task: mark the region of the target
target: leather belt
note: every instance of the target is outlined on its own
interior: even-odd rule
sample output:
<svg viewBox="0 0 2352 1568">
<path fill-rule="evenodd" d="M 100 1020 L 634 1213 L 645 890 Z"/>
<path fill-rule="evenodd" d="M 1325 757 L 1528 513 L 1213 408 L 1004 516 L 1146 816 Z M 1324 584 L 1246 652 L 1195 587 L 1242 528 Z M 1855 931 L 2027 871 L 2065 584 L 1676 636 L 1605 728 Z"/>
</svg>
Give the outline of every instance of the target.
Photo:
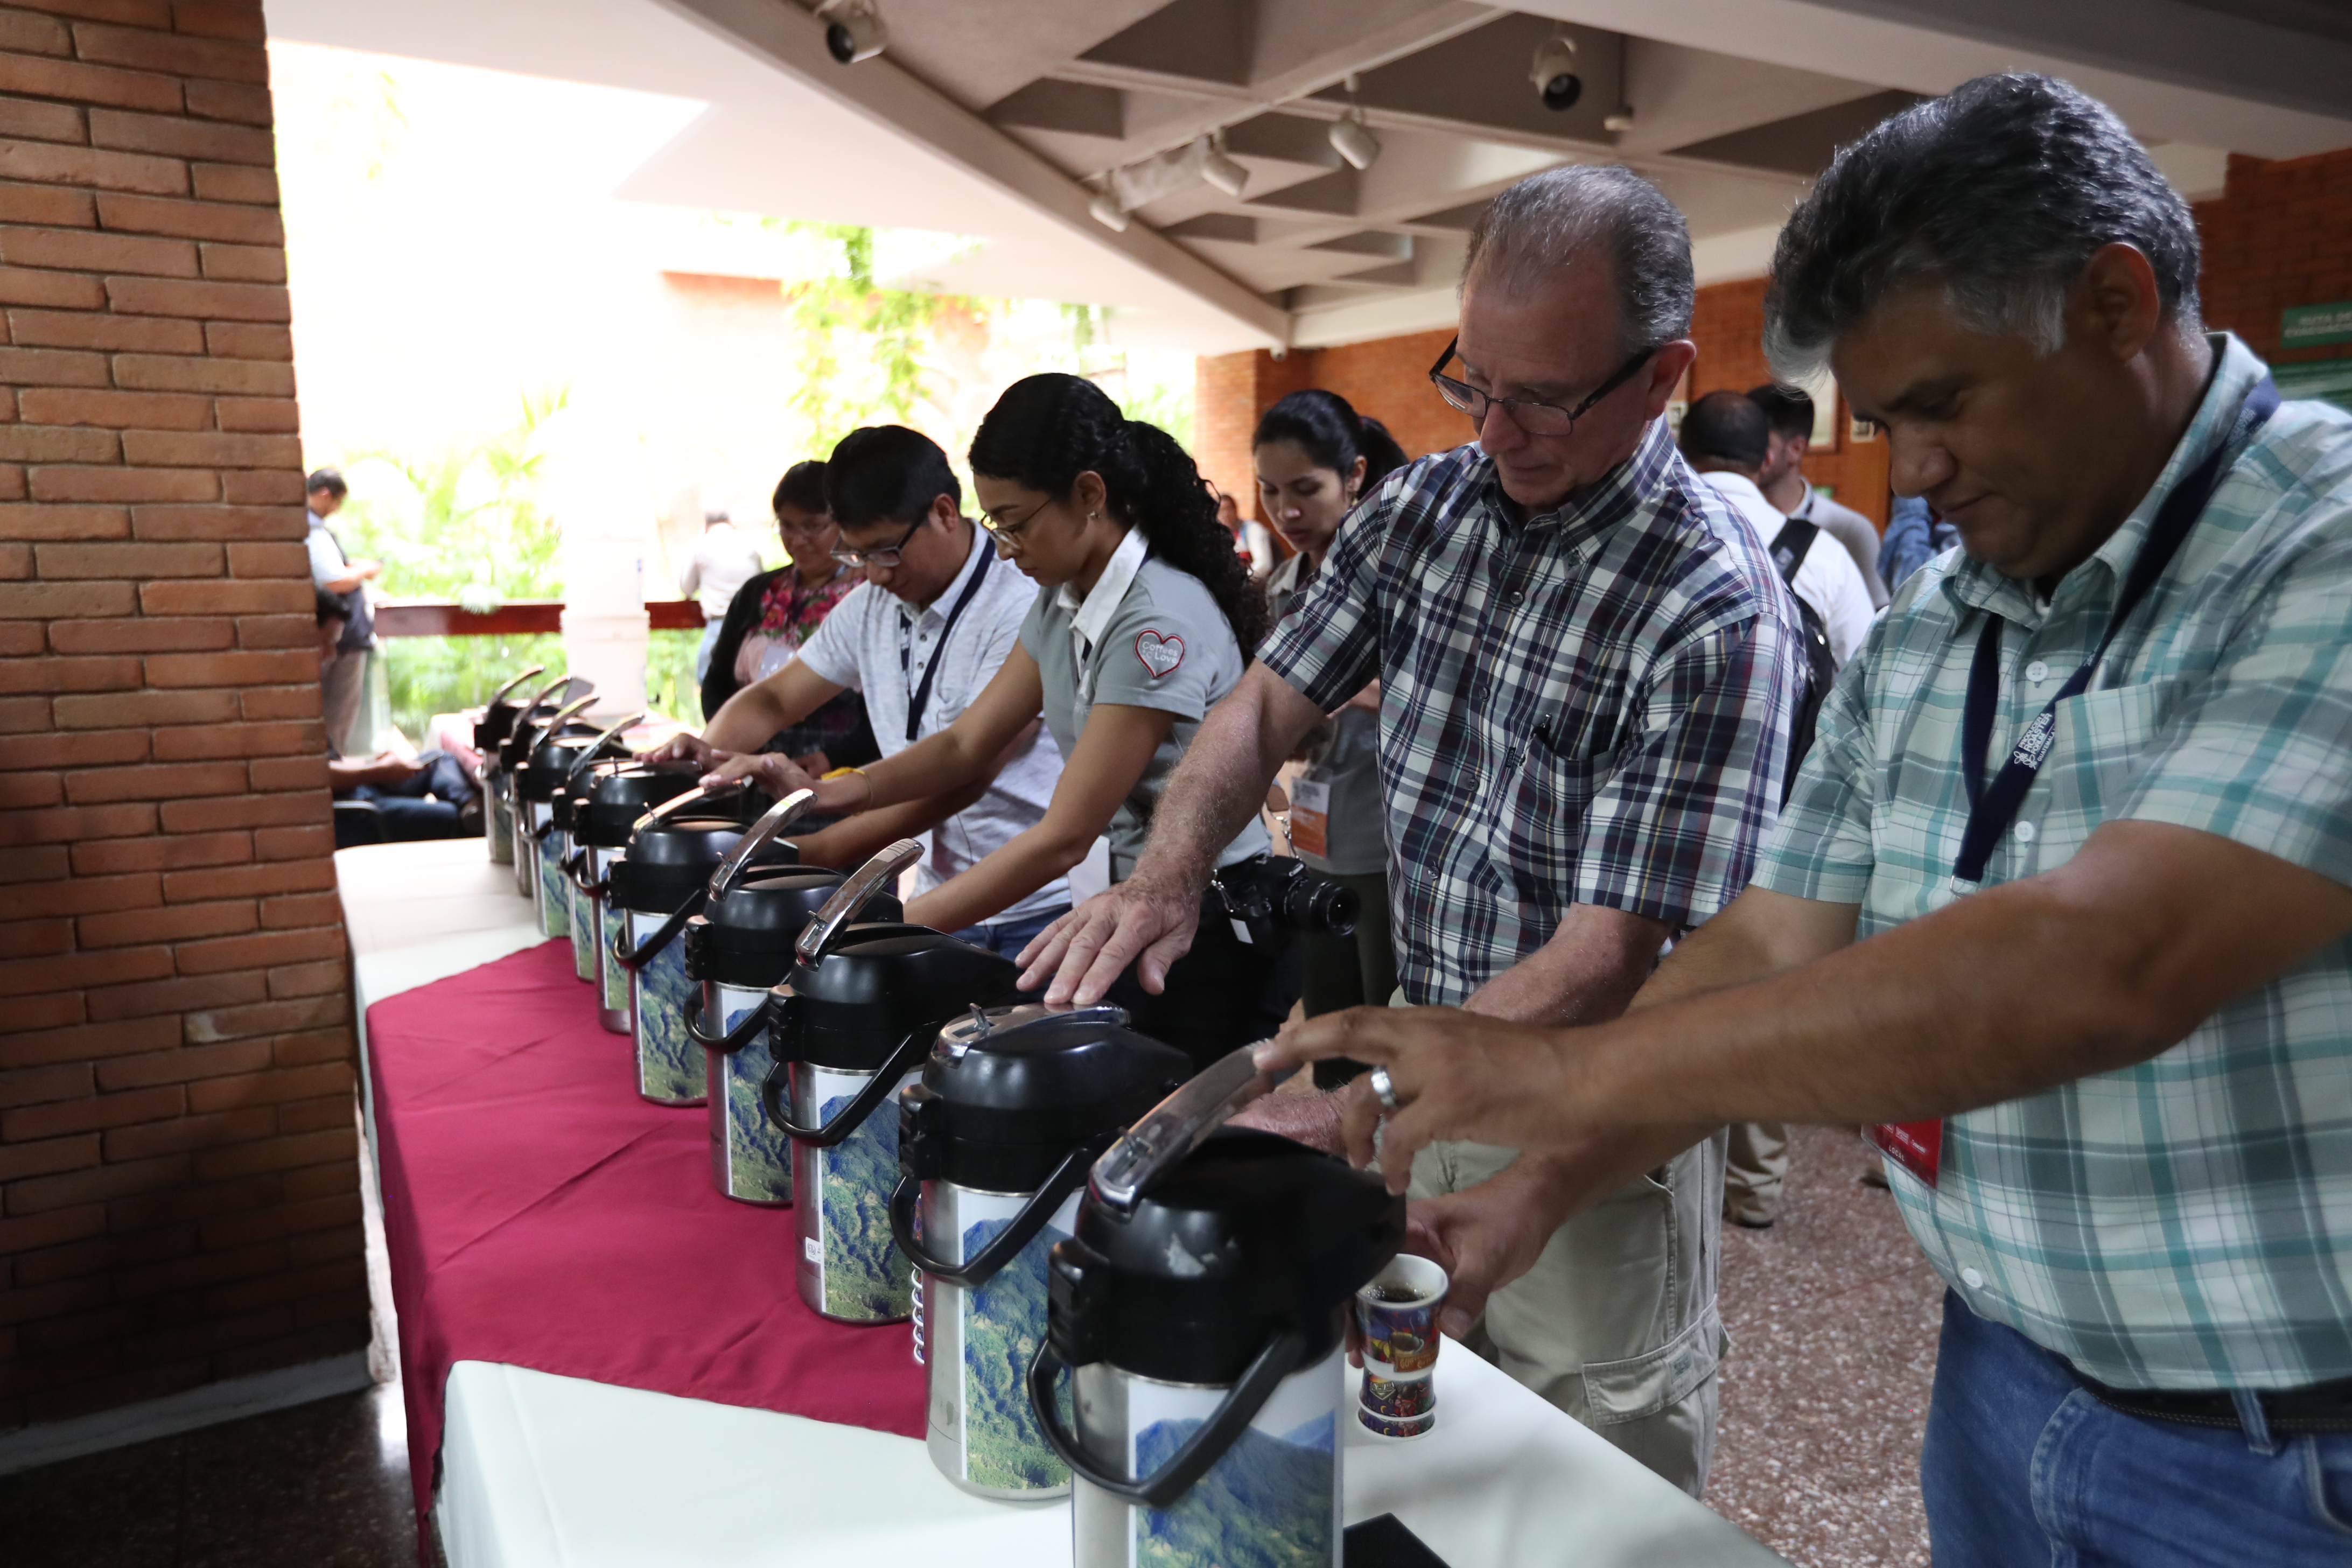
<svg viewBox="0 0 2352 1568">
<path fill-rule="evenodd" d="M 2077 1373 L 2084 1387 L 2104 1404 L 2129 1415 L 2158 1420 L 2238 1430 L 2243 1428 L 2231 1394 L 2217 1391 L 2126 1390 L 2110 1387 Z M 2274 1431 L 2315 1433 L 2352 1432 L 2352 1378 L 2294 1389 L 2260 1391 L 2257 1395 L 2269 1427 Z"/>
</svg>

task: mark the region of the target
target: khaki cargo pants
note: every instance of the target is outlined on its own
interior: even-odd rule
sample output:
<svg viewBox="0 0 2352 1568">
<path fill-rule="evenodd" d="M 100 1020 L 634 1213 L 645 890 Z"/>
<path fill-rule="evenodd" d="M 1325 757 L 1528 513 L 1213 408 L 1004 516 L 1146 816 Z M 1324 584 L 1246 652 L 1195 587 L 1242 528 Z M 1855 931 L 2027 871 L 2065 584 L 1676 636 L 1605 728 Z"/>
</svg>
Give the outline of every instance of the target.
<svg viewBox="0 0 2352 1568">
<path fill-rule="evenodd" d="M 1713 1137 L 1557 1230 L 1530 1273 L 1495 1292 L 1466 1342 L 1473 1350 L 1668 1480 L 1696 1497 L 1706 1482 L 1717 1422 L 1717 1366 L 1727 1346 L 1717 1303 L 1726 1134 Z M 1417 1199 L 1458 1192 L 1496 1174 L 1517 1156 L 1513 1150 L 1466 1142 L 1437 1142 L 1423 1149 L 1414 1161 L 1409 1194 Z"/>
</svg>

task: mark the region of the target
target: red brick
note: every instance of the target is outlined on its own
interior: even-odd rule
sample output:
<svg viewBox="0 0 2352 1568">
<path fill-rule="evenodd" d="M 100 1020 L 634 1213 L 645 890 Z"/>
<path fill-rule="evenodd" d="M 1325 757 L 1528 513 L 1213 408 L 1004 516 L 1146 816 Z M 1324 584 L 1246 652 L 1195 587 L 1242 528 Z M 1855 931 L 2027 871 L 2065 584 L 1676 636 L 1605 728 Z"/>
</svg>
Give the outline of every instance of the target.
<svg viewBox="0 0 2352 1568">
<path fill-rule="evenodd" d="M 171 873 L 163 879 L 163 894 L 172 903 L 226 898 L 256 897 L 328 890 L 337 886 L 333 865 L 329 861 L 305 863 L 251 865 Z"/>
<path fill-rule="evenodd" d="M 166 801 L 162 807 L 162 820 L 165 833 L 199 832 L 236 827 L 261 827 L 313 823 L 327 818 L 329 807 L 324 789 L 312 794 L 247 795 L 213 799 Z"/>
<path fill-rule="evenodd" d="M 300 442 L 292 437 L 201 432 L 125 431 L 121 437 L 123 461 L 137 465 L 299 468 Z M 0 437 L 0 450 L 5 450 L 5 437 Z"/>
<path fill-rule="evenodd" d="M 33 657 L 47 651 L 43 627 L 37 625 L 22 623 L 0 623 L 0 657 L 14 658 Z M 0 769 L 9 765 L 5 757 L 0 757 Z M 272 624 L 268 621 L 255 621 L 256 626 Z"/>
<path fill-rule="evenodd" d="M 287 1172 L 282 1179 L 282 1191 L 287 1201 L 298 1201 L 358 1191 L 358 1171 L 355 1163 L 350 1166 L 321 1165 Z"/>
<path fill-rule="evenodd" d="M 0 734 L 20 735 L 32 731 L 48 730 L 51 722 L 50 700 L 44 697 L 0 698 Z M 0 882 L 10 880 L 8 866 L 0 863 Z M 7 755 L 15 754 L 13 743 Z"/>
<path fill-rule="evenodd" d="M 41 10 L 57 16 L 117 23 L 128 26 L 169 29 L 172 26 L 169 0 L 37 0 Z"/>
<path fill-rule="evenodd" d="M 235 717 L 235 692 L 174 691 L 59 697 L 53 704 L 57 724 L 66 729 L 94 729 L 224 721 Z"/>
<path fill-rule="evenodd" d="M 76 993 L 52 993 L 24 997 L 0 1014 L 0 1036 L 14 1032 L 34 1032 L 78 1025 L 86 1014 L 86 999 Z M 19 862 L 46 851 L 28 851 L 13 858 Z M 6 1052 L 0 1049 L 0 1060 L 7 1059 Z M 1 1038 L 0 1047 L 14 1043 Z"/>
<path fill-rule="evenodd" d="M 284 1133 L 308 1132 L 351 1125 L 354 1113 L 354 1100 L 350 1091 L 341 1094 L 287 1103 L 277 1109 L 278 1131 Z"/>
<path fill-rule="evenodd" d="M 192 1223 L 175 1226 L 149 1227 L 134 1232 L 99 1237 L 84 1242 L 47 1249 L 26 1262 L 19 1275 L 27 1283 L 47 1283 L 105 1273 L 119 1268 L 142 1266 L 165 1258 L 185 1256 L 197 1248 L 198 1230 Z"/>
<path fill-rule="evenodd" d="M 243 204 L 271 208 L 268 216 L 274 225 L 280 191 L 273 170 L 241 165 L 196 163 L 190 170 L 194 194 L 205 202 Z M 252 237 L 249 234 L 221 234 L 217 237 L 236 239 Z M 266 243 L 266 239 L 252 239 L 257 243 Z"/>
<path fill-rule="evenodd" d="M 89 1063 L 67 1063 L 0 1073 L 0 1109 L 8 1109 L 64 1100 L 90 1097 L 96 1090 L 94 1075 Z"/>
<path fill-rule="evenodd" d="M 159 978 L 172 973 L 170 950 L 155 947 L 0 963 L 0 995 L 17 996 L 102 986 L 122 989 L 131 984 Z"/>
<path fill-rule="evenodd" d="M 314 647 L 289 650 L 177 654 L 152 656 L 145 661 L 147 684 L 159 688 L 242 686 L 269 682 L 290 682 L 317 678 L 320 661 Z"/>
<path fill-rule="evenodd" d="M 0 427 L 0 460 L 26 463 L 111 463 L 121 460 L 120 437 L 110 431 L 78 426 L 52 426 L 16 423 Z"/>
<path fill-rule="evenodd" d="M 0 90 L 40 97 L 170 112 L 178 110 L 184 103 L 179 82 L 171 77 L 71 61 L 0 53 Z M 43 174 L 17 174 L 12 177 L 43 179 L 68 177 Z M 143 163 L 163 163 L 157 159 L 140 159 Z M 0 153 L 0 166 L 5 166 L 5 155 Z"/>
<path fill-rule="evenodd" d="M 146 1089 L 83 1098 L 0 1111 L 0 1142 L 11 1142 L 106 1129 L 183 1115 L 186 1105 L 186 1090 L 180 1085 L 163 1085 Z"/>
<path fill-rule="evenodd" d="M 290 328 L 243 322 L 211 322 L 205 325 L 205 351 L 217 357 L 290 362 L 293 356 Z"/>
<path fill-rule="evenodd" d="M 247 833 L 233 832 L 110 843 L 78 844 L 72 847 L 71 866 L 77 875 L 100 875 L 153 870 L 163 871 L 247 862 L 253 858 L 252 837 Z"/>
<path fill-rule="evenodd" d="M 315 651 L 318 635 L 314 616 L 278 616 L 239 617 L 237 623 L 239 647 L 249 648 L 300 647 Z"/>
<path fill-rule="evenodd" d="M 97 220 L 93 195 L 86 190 L 44 184 L 0 183 L 0 222 L 87 227 L 94 227 Z"/>
<path fill-rule="evenodd" d="M 0 261 L 15 266 L 99 272 L 121 272 L 185 279 L 201 276 L 196 245 L 186 240 L 128 236 L 73 228 L 0 227 Z"/>
<path fill-rule="evenodd" d="M 0 465 L 0 500 L 21 501 L 26 499 L 25 468 L 16 465 Z M 0 577 L 24 578 L 30 575 L 29 559 L 21 546 L 0 561 Z"/>
<path fill-rule="evenodd" d="M 109 1230 L 120 1234 L 200 1220 L 219 1215 L 249 1212 L 270 1207 L 285 1199 L 287 1182 L 282 1175 L 265 1173 L 181 1189 L 131 1196 L 109 1203 L 106 1211 Z M 305 1191 L 300 1198 L 320 1195 Z"/>
<path fill-rule="evenodd" d="M 0 584 L 0 618 L 56 619 L 71 617 L 125 616 L 134 613 L 137 606 L 132 584 L 115 582 L 79 582 L 54 584 Z"/>
<path fill-rule="evenodd" d="M 0 1256 L 21 1254 L 37 1248 L 67 1243 L 101 1233 L 105 1225 L 105 1209 L 93 1205 L 31 1215 L 26 1217 L 0 1220 Z M 27 1292 L 0 1292 L 0 1314 L 15 1315 L 36 1306 L 18 1300 Z"/>
<path fill-rule="evenodd" d="M 260 1000 L 266 993 L 267 981 L 250 973 L 188 976 L 115 986 L 88 998 L 91 1017 L 105 1022 L 171 1013 L 183 1013 L 189 1009 Z"/>
<path fill-rule="evenodd" d="M 81 109 L 72 105 L 15 98 L 0 98 L 0 136 L 74 144 L 86 143 L 88 137 Z M 0 12 L 0 32 L 5 32 L 9 13 Z"/>
<path fill-rule="evenodd" d="M 275 1114 L 266 1107 L 195 1115 L 193 1105 L 191 1114 L 173 1121 L 117 1129 L 104 1134 L 105 1154 L 109 1161 L 132 1160 L 164 1154 L 210 1149 L 270 1136 L 278 1131 Z"/>
<path fill-rule="evenodd" d="M 276 507 L 142 505 L 131 510 L 131 531 L 140 539 L 242 541 L 247 540 L 300 541 L 305 526 L 301 511 L 294 508 Z M 310 636 L 315 641 L 314 617 L 307 614 L 300 618 L 312 626 Z"/>
<path fill-rule="evenodd" d="M 341 958 L 345 950 L 342 930 L 338 926 L 221 938 L 179 943 L 175 952 L 176 964 L 182 974 L 195 975 L 251 969 L 264 964 L 287 965 Z"/>
<path fill-rule="evenodd" d="M 267 52 L 257 45 L 241 41 L 218 41 L 94 24 L 79 24 L 73 31 L 79 58 L 110 65 L 168 72 L 176 75 L 261 84 L 268 83 Z"/>
<path fill-rule="evenodd" d="M 330 783 L 328 763 L 324 756 L 303 756 L 258 761 L 251 763 L 249 770 L 251 787 L 257 791 L 312 791 L 329 788 Z"/>
<path fill-rule="evenodd" d="M 37 811 L 19 811 L 0 818 L 0 846 L 64 843 L 100 838 L 130 837 L 154 832 L 155 807 L 146 803 L 91 807 L 67 807 Z"/>
<path fill-rule="evenodd" d="M 29 470 L 30 491 L 36 500 L 110 502 L 169 501 L 194 502 L 215 500 L 223 495 L 219 476 L 211 470 L 197 468 L 145 468 L 80 467 L 42 467 Z"/>
<path fill-rule="evenodd" d="M 222 546 L 206 542 L 111 542 L 82 543 L 47 542 L 37 546 L 40 572 L 46 579 L 206 577 L 219 576 L 226 565 Z M 95 472 L 110 470 L 47 469 L 37 472 Z M 210 655 L 189 655 L 183 658 L 222 657 Z"/>
<path fill-rule="evenodd" d="M 276 181 L 257 169 L 236 169 L 229 164 L 196 164 L 197 202 L 176 202 L 159 195 L 99 195 L 99 225 L 131 235 L 179 235 L 182 240 L 227 240 L 232 245 L 286 245 L 285 226 L 279 223 L 273 195 L 270 207 L 226 207 L 218 203 L 236 199 L 208 191 L 206 169 L 226 169 L 228 176 L 208 176 L 212 184 L 236 184 L 229 176 L 268 179 L 273 192 Z M 0 164 L 0 176 L 5 176 L 5 164 Z"/>
<path fill-rule="evenodd" d="M 14 139 L 0 139 L 0 179 L 79 185 L 157 196 L 179 196 L 188 190 L 186 165 L 175 160 L 78 146 Z M 26 74 L 44 75 L 85 68 L 63 62 L 30 61 L 23 57 L 0 56 L 0 91 L 16 88 Z"/>
<path fill-rule="evenodd" d="M 349 1162 L 356 1156 L 355 1129 L 289 1136 L 208 1152 L 196 1156 L 196 1174 L 205 1180 L 335 1162 Z"/>
<path fill-rule="evenodd" d="M 218 424 L 222 430 L 275 433 L 293 433 L 299 429 L 299 409 L 293 399 L 253 399 L 222 398 L 218 404 Z"/>
<path fill-rule="evenodd" d="M 268 978 L 268 993 L 274 998 L 280 999 L 344 994 L 348 971 L 344 961 L 337 961 L 292 965 L 270 970 Z M 331 828 L 321 827 L 312 830 L 331 843 Z"/>
<path fill-rule="evenodd" d="M 270 166 L 275 157 L 273 138 L 268 130 L 200 120 L 92 108 L 89 117 L 89 142 L 95 146 L 184 158 Z"/>
<path fill-rule="evenodd" d="M 319 689 L 315 685 L 248 690 L 240 694 L 241 714 L 249 721 L 316 718 L 320 716 Z"/>
<path fill-rule="evenodd" d="M 195 281 L 112 275 L 104 280 L 109 302 L 115 310 L 130 313 L 284 323 L 291 319 L 287 289 L 281 285 Z"/>
<path fill-rule="evenodd" d="M 15 1184 L 6 1191 L 9 1215 L 32 1215 L 185 1184 L 191 1173 L 191 1160 L 183 1154 L 115 1164 Z M 178 1089 L 133 1093 L 179 1096 Z"/>
<path fill-rule="evenodd" d="M 95 1071 L 98 1087 L 110 1091 L 158 1084 L 183 1083 L 230 1074 L 257 1071 L 270 1065 L 270 1049 L 267 1041 L 243 1040 L 213 1044 L 183 1046 L 176 1048 L 109 1059 L 97 1064 Z"/>
<path fill-rule="evenodd" d="M 282 247 L 236 246 L 207 244 L 201 247 L 202 274 L 207 279 L 284 284 L 287 280 L 285 252 Z"/>
<path fill-rule="evenodd" d="M 125 658 L 55 658 L 0 661 L 0 693 L 36 691 L 89 691 L 135 689 L 141 685 L 138 659 Z"/>
<path fill-rule="evenodd" d="M 68 309 L 102 309 L 106 298 L 102 283 L 94 278 L 49 271 L 8 269 L 0 271 L 0 305 L 26 305 Z"/>
<path fill-rule="evenodd" d="M 127 620 L 55 623 L 50 629 L 50 644 L 59 653 L 207 651 L 233 647 L 235 621 L 226 618 L 177 618 L 155 620 L 135 618 Z"/>
<path fill-rule="evenodd" d="M 89 1168 L 100 1163 L 100 1136 L 92 1132 L 77 1136 L 27 1142 L 0 1144 L 0 1182 Z"/>
<path fill-rule="evenodd" d="M 298 504 L 303 500 L 303 475 L 298 468 L 280 470 L 229 470 L 221 475 L 223 500 L 234 504 L 255 505 L 274 503 Z"/>
<path fill-rule="evenodd" d="M 104 355 L 60 349 L 0 347 L 0 378 L 21 387 L 103 387 L 108 384 L 110 373 Z"/>
<path fill-rule="evenodd" d="M 268 1071 L 208 1079 L 187 1086 L 190 1112 L 205 1114 L 244 1107 L 277 1105 L 332 1095 L 342 1097 L 346 1107 L 355 1080 L 351 1067 L 338 1060 L 307 1068 Z"/>
<path fill-rule="evenodd" d="M 54 733 L 19 738 L 0 750 L 0 768 L 47 768 L 114 764 L 142 761 L 149 754 L 150 743 L 145 731 L 127 730 L 115 731 Z"/>
<path fill-rule="evenodd" d="M 194 358 L 126 354 L 116 357 L 112 368 L 115 384 L 127 388 L 167 392 L 186 392 L 257 396 L 291 396 L 295 389 L 291 364 L 268 360 Z M 245 288 L 248 285 L 193 284 L 191 288 L 231 287 Z"/>
<path fill-rule="evenodd" d="M 66 775 L 67 795 L 77 805 L 126 800 L 171 800 L 241 792 L 247 787 L 245 764 L 230 761 L 119 768 Z"/>
<path fill-rule="evenodd" d="M 15 809 L 52 806 L 60 804 L 63 798 L 61 783 L 58 774 L 40 773 L 17 773 L 0 776 L 0 809 Z"/>
<path fill-rule="evenodd" d="M 346 1013 L 341 996 L 304 997 L 189 1013 L 185 1020 L 186 1038 L 193 1044 L 246 1040 L 339 1024 Z M 310 1057 L 302 1060 L 341 1059 L 348 1054 L 349 1037 L 343 1031 L 330 1029 L 336 1048 L 325 1057 Z M 298 1065 L 274 1054 L 271 1058 L 282 1065 Z M 264 1042 L 274 1052 L 281 1042 Z"/>
<path fill-rule="evenodd" d="M 310 1030 L 279 1037 L 273 1043 L 273 1058 L 281 1068 L 332 1061 L 350 1063 L 356 1062 L 356 1038 L 348 1026 Z M 331 999 L 338 1010 L 343 1005 L 341 996 Z"/>
<path fill-rule="evenodd" d="M 154 753 L 159 761 L 222 757 L 270 756 L 324 751 L 323 731 L 315 724 L 292 721 L 269 724 L 236 724 L 154 731 Z"/>
<path fill-rule="evenodd" d="M 203 1245 L 209 1248 L 226 1248 L 323 1230 L 357 1228 L 362 1216 L 362 1205 L 356 1192 L 327 1195 L 282 1205 L 253 1213 L 222 1216 L 204 1224 L 201 1232 Z"/>
<path fill-rule="evenodd" d="M 231 542 L 227 548 L 227 566 L 230 575 L 241 578 L 307 576 L 309 569 L 309 552 L 303 543 L 274 541 L 256 542 Z M 306 640 L 315 653 L 316 614 L 307 617 L 287 617 L 310 620 L 310 636 Z M 286 477 L 294 478 L 299 469 L 289 469 Z"/>
<path fill-rule="evenodd" d="M 208 616 L 312 612 L 315 594 L 308 579 L 298 581 L 256 582 L 170 582 L 141 584 L 138 596 L 140 607 L 145 614 L 160 616 L 181 615 Z M 252 714 L 247 717 L 300 717 L 306 714 Z"/>
<path fill-rule="evenodd" d="M 25 916 L 95 914 L 162 906 L 161 878 L 154 873 L 85 878 L 19 888 L 8 900 L 13 912 Z"/>
<path fill-rule="evenodd" d="M 53 16 L 28 10 L 0 10 L 0 52 L 69 57 L 72 52 L 72 39 L 65 25 Z"/>
<path fill-rule="evenodd" d="M 194 79 L 185 83 L 185 103 L 188 113 L 207 119 L 233 121 L 243 124 L 266 128 L 272 124 L 272 103 L 267 89 L 258 86 Z"/>
<path fill-rule="evenodd" d="M 93 425 L 116 429 L 131 427 L 201 430 L 211 423 L 211 404 L 203 396 L 94 390 L 29 389 L 20 394 L 21 415 L 26 421 L 54 425 Z"/>
<path fill-rule="evenodd" d="M 180 33 L 261 43 L 268 37 L 260 9 L 246 0 L 173 0 L 173 28 Z"/>
</svg>

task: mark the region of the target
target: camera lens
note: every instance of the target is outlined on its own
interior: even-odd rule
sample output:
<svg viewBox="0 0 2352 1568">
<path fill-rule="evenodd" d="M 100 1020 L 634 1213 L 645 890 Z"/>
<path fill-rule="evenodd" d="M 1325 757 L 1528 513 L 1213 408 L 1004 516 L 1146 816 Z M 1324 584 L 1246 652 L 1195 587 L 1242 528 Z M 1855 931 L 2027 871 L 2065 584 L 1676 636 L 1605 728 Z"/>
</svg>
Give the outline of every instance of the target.
<svg viewBox="0 0 2352 1568">
<path fill-rule="evenodd" d="M 1287 924 L 1300 931 L 1339 936 L 1352 934 L 1361 909 L 1361 899 L 1345 885 L 1307 873 L 1295 876 L 1285 889 L 1282 916 Z"/>
<path fill-rule="evenodd" d="M 1541 89 L 1541 100 L 1547 109 L 1556 111 L 1563 111 L 1574 106 L 1580 97 L 1581 88 L 1580 77 L 1571 73 L 1562 73 L 1547 79 Z"/>
<path fill-rule="evenodd" d="M 841 22 L 833 22 L 827 27 L 825 36 L 828 51 L 837 62 L 845 65 L 854 62 L 857 52 L 857 40 L 849 27 Z"/>
</svg>

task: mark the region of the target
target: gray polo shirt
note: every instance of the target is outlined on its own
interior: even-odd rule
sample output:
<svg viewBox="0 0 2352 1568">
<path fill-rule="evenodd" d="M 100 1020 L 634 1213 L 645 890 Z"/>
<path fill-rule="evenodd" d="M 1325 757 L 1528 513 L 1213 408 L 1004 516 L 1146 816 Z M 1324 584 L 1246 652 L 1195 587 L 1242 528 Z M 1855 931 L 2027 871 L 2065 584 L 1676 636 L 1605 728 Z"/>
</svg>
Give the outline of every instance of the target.
<svg viewBox="0 0 2352 1568">
<path fill-rule="evenodd" d="M 1153 808 L 1208 710 L 1236 686 L 1247 663 L 1231 628 L 1206 586 L 1190 574 L 1151 558 L 1140 530 L 1130 530 L 1095 586 L 1082 600 L 1068 587 L 1039 589 L 1020 631 L 1021 641 L 1039 667 L 1044 694 L 1044 718 L 1066 763 L 1096 703 L 1150 708 L 1172 713 L 1177 721 L 1108 826 L 1114 883 L 1129 876 L 1148 837 Z M 1217 858 L 1222 867 L 1270 848 L 1265 827 L 1255 816 Z"/>
</svg>

